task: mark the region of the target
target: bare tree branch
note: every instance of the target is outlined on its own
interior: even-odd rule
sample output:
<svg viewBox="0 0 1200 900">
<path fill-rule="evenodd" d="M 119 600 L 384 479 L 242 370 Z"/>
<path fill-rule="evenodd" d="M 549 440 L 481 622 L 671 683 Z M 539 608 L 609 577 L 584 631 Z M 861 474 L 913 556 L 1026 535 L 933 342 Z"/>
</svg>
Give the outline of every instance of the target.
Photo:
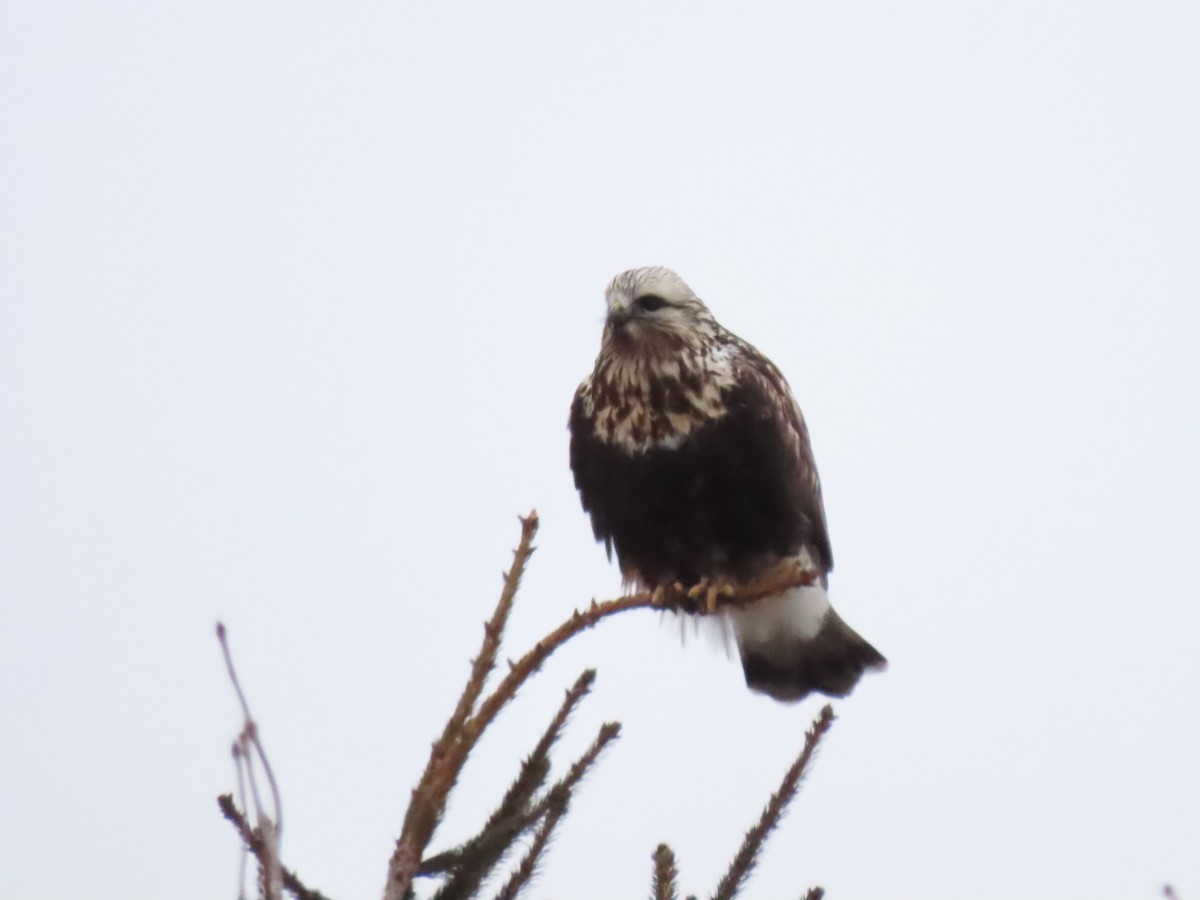
<svg viewBox="0 0 1200 900">
<path fill-rule="evenodd" d="M 604 619 L 628 610 L 650 608 L 703 615 L 710 614 L 728 605 L 741 606 L 794 587 L 814 584 L 818 576 L 814 569 L 803 567 L 792 561 L 784 561 L 762 577 L 746 584 L 734 591 L 717 592 L 708 585 L 699 585 L 692 588 L 677 585 L 670 589 L 631 594 L 600 603 L 594 601 L 584 612 L 577 610 L 515 663 L 496 689 L 480 704 L 478 712 L 465 724 L 464 738 L 472 744 L 508 702 L 514 698 L 518 689 L 545 661 L 553 652 L 579 633 L 594 626 Z M 696 588 L 705 588 L 708 594 L 706 603 L 700 602 Z"/>
<path fill-rule="evenodd" d="M 534 795 L 543 784 L 550 771 L 549 753 L 574 709 L 589 692 L 595 678 L 595 671 L 590 669 L 584 672 L 567 692 L 563 702 L 531 753 L 523 762 L 517 777 L 498 806 L 478 834 L 459 847 L 423 861 L 418 871 L 418 876 L 452 869 L 453 874 L 435 895 L 435 900 L 457 900 L 471 896 L 519 836 L 545 814 L 544 806 L 533 802 Z"/>
<path fill-rule="evenodd" d="M 260 866 L 260 879 L 264 900 L 278 900 L 282 893 L 281 867 L 279 849 L 282 832 L 282 814 L 280 793 L 270 764 L 258 734 L 257 725 L 251 714 L 245 694 L 240 684 L 233 661 L 224 625 L 218 621 L 216 631 L 226 665 L 228 675 L 237 695 L 243 714 L 243 727 L 235 743 L 234 759 L 239 771 L 239 789 L 244 795 L 244 786 L 248 784 L 253 802 L 258 830 L 264 851 L 256 856 Z M 268 815 L 259 793 L 255 770 L 255 757 L 266 775 L 272 796 L 272 814 Z"/>
<path fill-rule="evenodd" d="M 473 663 L 471 676 L 441 737 L 433 746 L 427 767 L 412 796 L 395 850 L 389 863 L 383 900 L 402 900 L 408 892 L 426 847 L 441 819 L 449 793 L 456 782 L 466 758 L 478 738 L 477 733 L 464 741 L 464 725 L 483 689 L 487 675 L 493 667 L 500 642 L 525 567 L 534 550 L 532 542 L 538 527 L 538 516 L 534 511 L 521 520 L 522 533 L 512 566 L 504 578 L 504 587 L 492 617 L 486 626 L 482 646 Z"/>
<path fill-rule="evenodd" d="M 513 900 L 530 884 L 557 825 L 565 815 L 577 786 L 604 748 L 619 734 L 619 723 L 606 723 L 588 751 L 572 765 L 567 775 L 536 799 L 550 771 L 549 753 L 575 707 L 590 689 L 595 673 L 587 670 L 575 683 L 491 816 L 475 836 L 453 849 L 422 861 L 466 760 L 489 725 L 556 649 L 606 618 L 631 609 L 656 609 L 703 616 L 715 613 L 727 606 L 741 606 L 795 587 L 816 583 L 817 572 L 793 562 L 782 563 L 752 582 L 737 587 L 706 582 L 689 587 L 680 584 L 597 603 L 576 611 L 513 663 L 489 694 L 484 693 L 489 674 L 494 668 L 513 603 L 531 555 L 538 524 L 536 511 L 521 519 L 522 535 L 495 608 L 485 628 L 479 652 L 472 661 L 470 676 L 414 790 L 388 868 L 383 900 L 413 900 L 412 882 L 416 875 L 449 874 L 438 895 L 439 900 L 458 900 L 476 895 L 481 884 L 519 837 L 536 825 L 530 847 L 499 893 L 498 900 Z M 243 711 L 244 726 L 233 748 L 242 808 L 228 794 L 217 798 L 222 812 L 237 829 L 245 848 L 258 864 L 263 900 L 277 900 L 285 889 L 300 900 L 326 900 L 321 893 L 307 888 L 278 859 L 282 816 L 278 786 L 236 674 L 223 626 L 217 625 L 226 665 Z M 804 748 L 746 838 L 718 888 L 713 900 L 732 900 L 756 863 L 761 847 L 795 795 L 817 744 L 834 720 L 827 705 L 807 735 Z M 677 873 L 674 855 L 664 843 L 654 854 L 653 900 L 678 900 Z M 271 815 L 259 793 L 255 770 L 260 765 L 270 787 Z M 805 898 L 819 900 L 824 891 L 812 887 Z M 248 822 L 247 801 L 254 807 L 256 826 Z"/>
<path fill-rule="evenodd" d="M 607 745 L 619 735 L 620 723 L 606 723 L 601 728 L 590 748 L 571 767 L 567 775 L 551 789 L 544 803 L 545 815 L 535 834 L 532 844 L 520 863 L 496 897 L 496 900 L 515 900 L 530 881 L 547 847 L 553 831 L 566 812 L 575 789 Z"/>
<path fill-rule="evenodd" d="M 788 806 L 795 797 L 810 761 L 821 739 L 831 727 L 835 717 L 831 706 L 826 704 L 806 734 L 804 746 L 798 757 L 786 773 L 780 786 L 770 799 L 759 820 L 747 833 L 741 846 L 713 896 L 713 900 L 732 900 L 740 891 L 754 866 L 762 846 L 770 832 L 774 830 Z"/>
<path fill-rule="evenodd" d="M 259 862 L 260 866 L 264 866 L 268 851 L 262 836 L 250 827 L 244 816 L 240 813 L 231 794 L 224 794 L 217 798 L 219 807 L 224 817 L 232 823 L 237 830 L 244 844 Z M 280 865 L 282 886 L 299 900 L 330 900 L 321 893 L 307 888 L 296 874 Z"/>
</svg>

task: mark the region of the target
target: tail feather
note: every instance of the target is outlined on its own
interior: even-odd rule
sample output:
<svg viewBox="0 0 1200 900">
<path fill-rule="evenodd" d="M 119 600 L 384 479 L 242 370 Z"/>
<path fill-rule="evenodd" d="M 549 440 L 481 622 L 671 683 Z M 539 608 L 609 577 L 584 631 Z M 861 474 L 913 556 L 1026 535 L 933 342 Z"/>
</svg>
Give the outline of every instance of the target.
<svg viewBox="0 0 1200 900">
<path fill-rule="evenodd" d="M 816 586 L 795 589 L 781 596 L 768 598 L 731 614 L 747 684 L 751 689 L 785 702 L 796 702 L 814 691 L 833 697 L 843 697 L 850 693 L 866 670 L 886 667 L 886 659 L 870 644 L 845 623 L 831 607 L 824 589 Z"/>
</svg>

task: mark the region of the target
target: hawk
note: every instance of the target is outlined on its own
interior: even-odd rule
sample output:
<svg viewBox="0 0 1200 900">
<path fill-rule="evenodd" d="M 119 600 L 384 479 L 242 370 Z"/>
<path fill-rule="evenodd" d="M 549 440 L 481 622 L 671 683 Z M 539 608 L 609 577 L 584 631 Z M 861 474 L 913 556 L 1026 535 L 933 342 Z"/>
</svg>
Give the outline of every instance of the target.
<svg viewBox="0 0 1200 900">
<path fill-rule="evenodd" d="M 639 268 L 617 275 L 606 288 L 607 316 L 596 365 L 574 395 L 569 421 L 571 470 L 595 535 L 617 559 L 625 583 L 647 591 L 676 583 L 743 584 L 786 560 L 797 560 L 820 573 L 819 584 L 794 588 L 743 607 L 727 606 L 722 613 L 732 628 L 749 688 L 782 701 L 797 701 L 813 691 L 836 697 L 848 695 L 865 670 L 886 666 L 884 657 L 845 623 L 832 608 L 825 588 L 833 562 L 820 485 L 805 421 L 783 375 L 763 354 L 721 326 L 687 284 L 669 268 Z"/>
</svg>

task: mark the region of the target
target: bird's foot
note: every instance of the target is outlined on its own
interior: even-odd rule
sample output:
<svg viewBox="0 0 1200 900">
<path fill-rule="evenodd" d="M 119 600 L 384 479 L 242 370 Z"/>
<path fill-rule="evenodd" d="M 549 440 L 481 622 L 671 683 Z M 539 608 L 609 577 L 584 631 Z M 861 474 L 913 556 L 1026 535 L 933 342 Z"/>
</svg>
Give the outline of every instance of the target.
<svg viewBox="0 0 1200 900">
<path fill-rule="evenodd" d="M 708 578 L 704 578 L 687 590 L 687 595 L 690 599 L 697 600 L 703 597 L 704 601 L 703 614 L 710 615 L 716 613 L 720 598 L 732 598 L 735 594 L 733 586 L 728 583 L 718 583 Z"/>
<path fill-rule="evenodd" d="M 712 583 L 708 577 L 702 579 L 687 589 L 687 596 L 691 599 L 697 599 L 707 594 Z"/>
<path fill-rule="evenodd" d="M 719 585 L 715 584 L 711 585 L 706 595 L 706 609 L 708 614 L 713 614 L 717 611 L 719 603 L 721 599 L 730 600 L 735 597 L 735 592 L 733 586 L 728 583 L 723 583 Z"/>
<path fill-rule="evenodd" d="M 705 599 L 705 608 L 706 614 L 711 615 L 715 614 L 717 610 L 717 602 L 720 595 L 720 588 L 715 583 L 709 586 Z"/>
</svg>

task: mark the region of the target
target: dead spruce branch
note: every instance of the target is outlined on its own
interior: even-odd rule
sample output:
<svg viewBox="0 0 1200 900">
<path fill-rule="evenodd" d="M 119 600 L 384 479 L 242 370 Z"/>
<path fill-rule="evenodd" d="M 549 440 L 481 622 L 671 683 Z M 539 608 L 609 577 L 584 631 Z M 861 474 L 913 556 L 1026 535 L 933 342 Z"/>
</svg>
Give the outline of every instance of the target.
<svg viewBox="0 0 1200 900">
<path fill-rule="evenodd" d="M 819 574 L 790 562 L 782 564 L 755 581 L 735 589 L 719 584 L 684 585 L 597 602 L 575 612 L 511 664 L 491 690 L 486 691 L 522 578 L 533 553 L 538 521 L 535 511 L 521 520 L 521 537 L 463 689 L 430 755 L 403 817 L 400 835 L 388 863 L 383 900 L 411 900 L 416 879 L 439 881 L 433 900 L 457 900 L 475 897 L 522 838 L 528 838 L 524 854 L 500 885 L 496 900 L 515 900 L 530 886 L 555 831 L 567 812 L 574 794 L 605 748 L 620 735 L 620 723 L 605 723 L 586 752 L 557 781 L 550 783 L 551 753 L 574 711 L 591 690 L 596 674 L 590 669 L 579 676 L 486 821 L 473 836 L 446 851 L 427 852 L 466 762 L 491 723 L 554 652 L 578 634 L 619 613 L 639 608 L 710 615 L 729 605 L 745 605 L 796 586 L 814 584 Z M 306 886 L 279 858 L 282 815 L 278 789 L 234 668 L 223 625 L 217 631 L 243 715 L 243 727 L 234 746 L 240 800 L 228 794 L 217 798 L 222 814 L 233 824 L 247 853 L 257 861 L 260 897 L 276 900 L 285 892 L 301 900 L 326 900 L 323 894 Z M 712 898 L 730 900 L 738 895 L 753 870 L 762 847 L 796 795 L 818 745 L 835 718 L 827 705 L 807 733 L 803 748 L 733 858 Z M 657 900 L 677 900 L 679 875 L 673 851 L 664 843 L 653 853 L 651 896 Z M 259 783 L 263 778 L 270 789 L 270 811 L 260 795 Z M 823 897 L 821 888 L 810 888 L 805 897 Z"/>
</svg>

